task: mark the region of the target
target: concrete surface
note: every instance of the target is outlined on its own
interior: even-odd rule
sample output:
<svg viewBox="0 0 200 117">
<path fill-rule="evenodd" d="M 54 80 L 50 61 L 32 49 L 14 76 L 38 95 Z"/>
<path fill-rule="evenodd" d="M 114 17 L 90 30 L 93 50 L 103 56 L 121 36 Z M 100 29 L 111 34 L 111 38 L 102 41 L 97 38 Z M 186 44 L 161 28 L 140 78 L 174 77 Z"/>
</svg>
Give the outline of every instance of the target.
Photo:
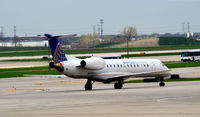
<svg viewBox="0 0 200 117">
<path fill-rule="evenodd" d="M 49 63 L 47 62 L 0 62 L 0 69 L 7 68 L 16 68 L 31 67 L 37 67 L 44 66 L 48 66 Z"/>
<path fill-rule="evenodd" d="M 178 75 L 182 78 L 200 78 L 200 67 L 188 67 L 186 68 L 179 68 L 169 69 L 171 70 L 170 73 L 173 74 L 180 74 Z"/>
<path fill-rule="evenodd" d="M 157 83 L 148 83 L 126 84 L 124 85 L 124 89 L 120 90 L 113 90 L 113 84 L 108 84 L 94 83 L 94 91 L 84 91 L 83 87 L 85 83 L 85 80 L 77 80 L 66 78 L 50 78 L 29 77 L 23 78 L 0 79 L 0 117 L 68 117 L 139 117 L 200 117 L 200 110 L 200 82 L 172 82 L 166 83 L 166 87 L 159 87 Z"/>
<path fill-rule="evenodd" d="M 181 56 L 179 55 L 172 55 L 170 56 L 157 56 L 143 57 L 134 57 L 132 58 L 139 59 L 157 59 L 163 62 L 170 62 L 177 61 L 181 61 Z"/>
</svg>

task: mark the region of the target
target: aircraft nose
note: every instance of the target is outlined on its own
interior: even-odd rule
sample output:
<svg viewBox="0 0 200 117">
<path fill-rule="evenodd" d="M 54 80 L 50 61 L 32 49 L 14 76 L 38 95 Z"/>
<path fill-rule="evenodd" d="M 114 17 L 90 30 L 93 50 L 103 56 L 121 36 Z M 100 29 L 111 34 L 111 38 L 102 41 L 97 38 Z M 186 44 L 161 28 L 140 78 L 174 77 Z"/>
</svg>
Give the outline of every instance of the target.
<svg viewBox="0 0 200 117">
<path fill-rule="evenodd" d="M 166 70 L 169 70 L 167 66 L 164 66 L 165 71 Z"/>
</svg>

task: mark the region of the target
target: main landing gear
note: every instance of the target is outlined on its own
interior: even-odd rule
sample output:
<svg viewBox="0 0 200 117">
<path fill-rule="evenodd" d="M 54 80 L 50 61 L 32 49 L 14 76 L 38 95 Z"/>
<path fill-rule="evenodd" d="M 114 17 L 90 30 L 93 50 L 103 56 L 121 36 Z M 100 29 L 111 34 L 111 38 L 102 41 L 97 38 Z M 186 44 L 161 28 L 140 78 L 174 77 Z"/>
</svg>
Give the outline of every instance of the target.
<svg viewBox="0 0 200 117">
<path fill-rule="evenodd" d="M 85 85 L 85 90 L 92 90 L 92 86 L 93 82 L 92 84 L 91 80 L 88 79 Z"/>
<path fill-rule="evenodd" d="M 165 85 L 163 76 L 161 79 L 160 77 L 160 84 L 159 82 L 160 87 L 164 87 Z"/>
<path fill-rule="evenodd" d="M 123 86 L 123 80 L 118 80 L 118 83 L 115 83 L 114 86 L 115 89 L 121 89 Z"/>
</svg>

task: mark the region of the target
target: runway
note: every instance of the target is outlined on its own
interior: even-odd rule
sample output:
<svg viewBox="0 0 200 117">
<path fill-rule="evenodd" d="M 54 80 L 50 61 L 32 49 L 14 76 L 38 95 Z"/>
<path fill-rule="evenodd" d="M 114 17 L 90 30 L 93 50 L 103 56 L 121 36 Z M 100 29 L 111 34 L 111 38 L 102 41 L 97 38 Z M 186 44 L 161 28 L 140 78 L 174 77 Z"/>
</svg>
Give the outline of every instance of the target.
<svg viewBox="0 0 200 117">
<path fill-rule="evenodd" d="M 48 78 L 30 77 L 25 78 L 0 79 L 0 117 L 9 117 L 13 116 L 18 117 L 56 117 L 54 116 L 63 117 L 67 116 L 72 117 L 100 117 L 104 116 L 109 117 L 132 117 L 136 116 L 149 117 L 170 117 L 174 116 L 179 117 L 200 117 L 200 112 L 199 110 L 200 106 L 200 82 L 167 82 L 165 87 L 159 87 L 157 83 L 145 83 L 129 84 L 125 84 L 123 90 L 117 90 L 113 89 L 113 84 L 108 84 L 94 83 L 94 91 L 84 91 L 83 87 L 85 83 L 85 80 L 77 80 L 66 78 Z"/>
</svg>

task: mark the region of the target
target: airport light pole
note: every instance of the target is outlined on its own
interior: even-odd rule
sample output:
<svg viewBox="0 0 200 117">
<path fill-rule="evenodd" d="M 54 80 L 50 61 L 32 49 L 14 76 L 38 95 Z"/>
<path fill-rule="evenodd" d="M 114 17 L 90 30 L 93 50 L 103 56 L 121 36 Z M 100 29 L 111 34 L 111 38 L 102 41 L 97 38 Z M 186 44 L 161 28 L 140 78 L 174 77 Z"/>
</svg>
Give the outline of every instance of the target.
<svg viewBox="0 0 200 117">
<path fill-rule="evenodd" d="M 119 35 L 116 37 L 125 37 L 126 39 L 126 46 L 127 58 L 129 58 L 129 41 L 131 38 L 132 37 L 130 33 L 129 35 Z"/>
<path fill-rule="evenodd" d="M 132 35 L 130 34 L 126 36 L 127 42 L 127 56 L 129 59 L 129 44 L 128 43 L 130 39 L 131 41 Z"/>
</svg>

